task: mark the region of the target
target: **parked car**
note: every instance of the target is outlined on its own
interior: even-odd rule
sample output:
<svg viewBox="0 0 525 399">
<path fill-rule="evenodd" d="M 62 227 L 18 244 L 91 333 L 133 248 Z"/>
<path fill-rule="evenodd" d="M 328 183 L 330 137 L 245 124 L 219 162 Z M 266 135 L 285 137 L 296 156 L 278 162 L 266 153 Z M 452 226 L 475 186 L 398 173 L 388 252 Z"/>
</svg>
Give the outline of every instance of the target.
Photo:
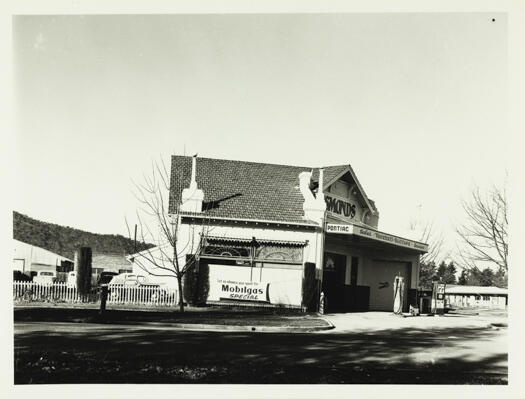
<svg viewBox="0 0 525 399">
<path fill-rule="evenodd" d="M 31 277 L 21 271 L 17 270 L 14 270 L 13 273 L 13 281 L 17 281 L 28 282 L 32 281 Z"/>
<path fill-rule="evenodd" d="M 55 282 L 56 278 L 56 271 L 48 271 L 42 270 L 37 272 L 37 275 L 33 278 L 33 282 L 43 285 L 48 284 L 52 284 Z"/>
<path fill-rule="evenodd" d="M 110 291 L 109 295 L 114 300 L 125 301 L 130 293 L 127 288 L 138 287 L 143 287 L 150 289 L 143 291 L 142 296 L 143 300 L 155 300 L 161 297 L 161 295 L 166 295 L 159 284 L 149 282 L 146 276 L 134 274 L 135 273 L 121 273 L 121 274 L 114 276 L 111 280 L 108 285 Z"/>
<path fill-rule="evenodd" d="M 108 284 L 111 286 L 114 285 L 137 286 L 142 284 L 146 282 L 146 277 L 142 275 L 138 275 L 133 273 L 122 273 L 112 277 L 112 278 Z"/>
<path fill-rule="evenodd" d="M 98 277 L 96 285 L 99 286 L 103 284 L 109 284 L 113 278 L 113 277 L 118 275 L 118 273 L 109 271 L 103 271 Z"/>
</svg>

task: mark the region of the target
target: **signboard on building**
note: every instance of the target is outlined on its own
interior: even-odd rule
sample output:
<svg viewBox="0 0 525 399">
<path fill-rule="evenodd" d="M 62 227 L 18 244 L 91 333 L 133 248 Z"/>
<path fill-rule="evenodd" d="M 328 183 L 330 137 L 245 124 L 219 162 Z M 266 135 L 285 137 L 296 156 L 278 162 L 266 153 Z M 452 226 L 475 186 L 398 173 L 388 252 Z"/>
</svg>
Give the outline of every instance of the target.
<svg viewBox="0 0 525 399">
<path fill-rule="evenodd" d="M 357 211 L 357 204 L 344 199 L 325 194 L 326 209 L 328 213 L 345 219 L 352 220 L 355 218 Z"/>
<path fill-rule="evenodd" d="M 216 287 L 209 287 L 218 292 L 219 299 L 252 301 L 263 302 L 269 302 L 268 293 L 268 283 L 263 282 L 245 281 L 236 281 L 225 279 L 216 279 Z"/>
<path fill-rule="evenodd" d="M 405 247 L 424 251 L 428 250 L 428 245 L 426 244 L 406 239 L 357 225 L 327 224 L 326 229 L 326 233 L 347 234 L 356 235 L 373 239 L 379 241 Z"/>
</svg>

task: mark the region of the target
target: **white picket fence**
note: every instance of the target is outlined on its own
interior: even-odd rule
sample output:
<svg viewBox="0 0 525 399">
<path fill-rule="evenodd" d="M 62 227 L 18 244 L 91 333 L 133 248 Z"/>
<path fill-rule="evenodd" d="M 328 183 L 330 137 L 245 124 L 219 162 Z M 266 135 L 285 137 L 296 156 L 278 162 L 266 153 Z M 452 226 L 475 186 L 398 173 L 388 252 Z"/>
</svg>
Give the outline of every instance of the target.
<svg viewBox="0 0 525 399">
<path fill-rule="evenodd" d="M 39 284 L 32 282 L 15 281 L 13 284 L 13 298 L 15 302 L 42 302 L 65 303 L 83 303 L 96 302 L 100 301 L 100 289 L 93 289 L 91 293 L 87 295 L 80 295 L 75 286 L 65 283 Z M 107 300 L 107 304 L 122 305 L 165 306 L 173 306 L 178 304 L 178 292 L 176 289 L 145 286 L 110 286 L 109 294 Z"/>
<path fill-rule="evenodd" d="M 178 304 L 178 291 L 175 289 L 144 286 L 124 286 L 110 287 L 107 303 L 110 304 L 128 304 L 152 306 L 173 306 Z"/>
</svg>

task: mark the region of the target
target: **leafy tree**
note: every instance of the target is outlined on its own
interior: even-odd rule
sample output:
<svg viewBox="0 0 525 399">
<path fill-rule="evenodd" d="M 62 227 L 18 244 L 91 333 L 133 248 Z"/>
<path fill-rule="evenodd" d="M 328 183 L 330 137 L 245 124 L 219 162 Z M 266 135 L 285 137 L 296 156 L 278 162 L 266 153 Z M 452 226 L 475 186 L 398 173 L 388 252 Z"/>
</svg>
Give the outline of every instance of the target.
<svg viewBox="0 0 525 399">
<path fill-rule="evenodd" d="M 457 270 L 456 267 L 453 262 L 450 262 L 447 266 L 446 268 L 445 283 L 450 284 L 456 284 L 456 274 Z"/>
<path fill-rule="evenodd" d="M 483 286 L 495 286 L 495 274 L 492 269 L 488 268 L 481 270 L 473 269 L 468 272 L 468 285 Z"/>
<path fill-rule="evenodd" d="M 456 268 L 453 262 L 451 262 L 447 265 L 443 260 L 438 267 L 436 274 L 437 277 L 443 282 L 447 284 L 455 284 L 456 282 Z"/>
<path fill-rule="evenodd" d="M 486 268 L 481 271 L 479 278 L 479 281 L 481 286 L 493 286 L 494 284 L 494 278 L 495 276 L 493 271 L 490 268 Z"/>
<path fill-rule="evenodd" d="M 91 248 L 87 247 L 82 247 L 78 252 L 78 259 L 76 279 L 76 286 L 78 291 L 80 295 L 85 295 L 89 294 L 91 288 L 92 266 L 92 253 Z"/>
<path fill-rule="evenodd" d="M 495 286 L 502 288 L 507 288 L 508 286 L 508 275 L 503 270 L 499 269 L 495 274 L 494 277 L 493 282 Z"/>
<path fill-rule="evenodd" d="M 188 259 L 193 256 L 188 254 L 186 262 L 191 265 L 183 277 L 184 284 L 183 285 L 183 292 L 185 300 L 191 305 L 198 306 L 202 306 L 206 304 L 210 286 L 209 283 L 209 267 L 207 262 L 197 262 L 192 259 Z"/>
<path fill-rule="evenodd" d="M 467 270 L 463 269 L 458 280 L 458 284 L 461 285 L 468 285 L 468 274 L 469 274 Z"/>
<path fill-rule="evenodd" d="M 436 276 L 443 281 L 447 271 L 447 266 L 445 262 L 443 260 L 439 265 L 436 272 Z"/>
<path fill-rule="evenodd" d="M 433 281 L 436 275 L 436 264 L 432 261 L 430 262 L 424 262 L 420 263 L 419 286 L 426 289 L 431 289 Z"/>
</svg>

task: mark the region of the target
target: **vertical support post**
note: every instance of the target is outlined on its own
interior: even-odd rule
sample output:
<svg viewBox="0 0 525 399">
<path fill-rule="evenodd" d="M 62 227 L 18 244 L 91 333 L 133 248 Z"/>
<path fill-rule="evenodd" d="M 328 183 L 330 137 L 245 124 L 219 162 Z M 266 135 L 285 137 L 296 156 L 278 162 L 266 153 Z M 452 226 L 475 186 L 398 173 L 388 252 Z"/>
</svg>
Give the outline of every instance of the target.
<svg viewBox="0 0 525 399">
<path fill-rule="evenodd" d="M 107 284 L 103 284 L 101 287 L 101 295 L 100 310 L 100 314 L 104 313 L 106 309 L 106 305 L 108 296 L 109 289 Z"/>
<path fill-rule="evenodd" d="M 82 247 L 78 252 L 78 265 L 77 276 L 76 284 L 78 292 L 82 297 L 84 299 L 89 294 L 91 289 L 92 267 L 92 252 L 90 247 Z"/>
</svg>

